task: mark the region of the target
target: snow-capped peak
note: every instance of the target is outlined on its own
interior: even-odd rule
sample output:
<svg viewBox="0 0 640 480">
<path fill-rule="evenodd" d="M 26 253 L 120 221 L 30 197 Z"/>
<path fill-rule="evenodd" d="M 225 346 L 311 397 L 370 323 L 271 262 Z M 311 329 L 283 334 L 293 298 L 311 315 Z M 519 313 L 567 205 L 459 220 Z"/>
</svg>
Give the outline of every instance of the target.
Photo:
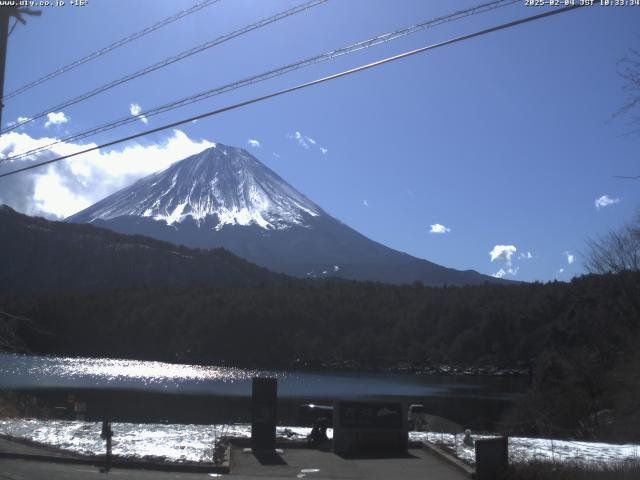
<svg viewBox="0 0 640 480">
<path fill-rule="evenodd" d="M 266 229 L 282 229 L 294 225 L 304 225 L 306 216 L 319 216 L 323 210 L 292 187 L 279 176 L 243 149 L 228 146 L 218 143 L 213 147 L 175 163 L 164 171 L 150 175 L 104 199 L 85 210 L 70 217 L 71 221 L 89 222 L 99 219 L 106 220 L 122 216 L 133 216 L 150 217 L 171 225 L 192 217 L 199 225 L 206 217 L 217 217 L 217 230 L 227 225 L 257 225 Z"/>
</svg>

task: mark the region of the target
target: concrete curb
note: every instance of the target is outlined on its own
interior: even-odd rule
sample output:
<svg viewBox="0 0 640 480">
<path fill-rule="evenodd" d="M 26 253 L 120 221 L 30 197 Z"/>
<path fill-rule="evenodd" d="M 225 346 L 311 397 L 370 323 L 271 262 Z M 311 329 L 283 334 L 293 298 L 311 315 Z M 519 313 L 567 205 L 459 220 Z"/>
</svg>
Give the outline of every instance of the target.
<svg viewBox="0 0 640 480">
<path fill-rule="evenodd" d="M 460 460 L 451 454 L 442 449 L 436 445 L 430 442 L 424 442 L 423 447 L 427 452 L 432 454 L 449 463 L 463 472 L 473 478 L 475 477 L 475 469 Z"/>
</svg>

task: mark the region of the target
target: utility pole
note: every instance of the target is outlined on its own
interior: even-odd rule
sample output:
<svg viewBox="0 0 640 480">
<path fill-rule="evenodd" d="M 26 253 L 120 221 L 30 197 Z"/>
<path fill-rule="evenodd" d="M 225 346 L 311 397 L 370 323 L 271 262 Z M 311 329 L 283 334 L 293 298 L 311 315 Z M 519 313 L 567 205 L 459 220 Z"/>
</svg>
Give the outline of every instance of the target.
<svg viewBox="0 0 640 480">
<path fill-rule="evenodd" d="M 5 67 L 9 30 L 10 8 L 2 8 L 0 11 L 0 128 L 2 128 L 2 112 L 4 105 L 3 99 L 4 93 L 4 87 Z"/>
<path fill-rule="evenodd" d="M 6 6 L 0 7 L 0 130 L 2 127 L 2 113 L 4 105 L 3 96 L 4 98 L 4 82 L 5 74 L 6 58 L 8 39 L 10 32 L 9 27 L 10 17 L 15 17 L 15 19 L 24 25 L 26 22 L 22 16 L 23 14 L 35 16 L 41 15 L 41 11 L 37 11 L 26 8 L 19 8 L 17 6 Z"/>
</svg>

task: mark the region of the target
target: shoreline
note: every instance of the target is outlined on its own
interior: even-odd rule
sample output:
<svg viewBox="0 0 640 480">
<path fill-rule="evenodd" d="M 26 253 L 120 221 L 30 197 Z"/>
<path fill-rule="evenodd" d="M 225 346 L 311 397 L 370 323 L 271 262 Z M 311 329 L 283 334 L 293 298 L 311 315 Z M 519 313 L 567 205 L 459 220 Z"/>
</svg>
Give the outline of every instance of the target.
<svg viewBox="0 0 640 480">
<path fill-rule="evenodd" d="M 174 365 L 185 365 L 203 367 L 240 369 L 267 372 L 310 373 L 324 374 L 341 373 L 405 374 L 422 376 L 473 377 L 513 377 L 522 378 L 531 377 L 531 368 L 522 365 L 510 366 L 498 366 L 490 364 L 462 364 L 449 362 L 439 363 L 427 363 L 420 365 L 413 365 L 403 362 L 376 368 L 372 368 L 353 360 L 333 361 L 306 360 L 298 359 L 292 362 L 285 364 L 276 363 L 269 365 L 230 363 L 224 361 L 214 362 L 204 362 L 187 358 L 169 359 L 111 356 L 93 357 L 80 354 L 58 353 L 48 352 L 44 353 L 4 350 L 0 350 L 0 354 L 33 357 L 81 359 L 101 359 L 163 363 Z"/>
</svg>

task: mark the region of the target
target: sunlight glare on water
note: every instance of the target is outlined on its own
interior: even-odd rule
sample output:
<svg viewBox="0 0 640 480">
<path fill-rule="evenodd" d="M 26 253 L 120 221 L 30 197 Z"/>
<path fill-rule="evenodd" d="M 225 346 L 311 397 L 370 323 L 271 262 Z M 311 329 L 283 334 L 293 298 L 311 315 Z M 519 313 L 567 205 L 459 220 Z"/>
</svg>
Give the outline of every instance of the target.
<svg viewBox="0 0 640 480">
<path fill-rule="evenodd" d="M 211 383 L 226 384 L 249 381 L 252 377 L 267 375 L 280 378 L 282 373 L 260 371 L 230 367 L 206 366 L 135 360 L 99 358 L 45 357 L 9 354 L 0 355 L 0 374 L 5 386 L 24 383 L 28 378 L 33 385 L 52 383 L 56 384 L 60 383 L 64 384 L 79 383 L 91 385 L 137 384 L 145 386 L 154 385 L 158 387 L 175 387 L 187 384 Z"/>
<path fill-rule="evenodd" d="M 274 377 L 278 379 L 278 397 L 317 400 L 321 399 L 360 398 L 376 398 L 380 396 L 411 397 L 421 403 L 428 398 L 447 396 L 453 398 L 475 399 L 482 403 L 506 403 L 524 389 L 524 382 L 514 383 L 515 379 L 458 378 L 404 374 L 350 372 L 279 371 L 223 366 L 204 366 L 151 361 L 99 358 L 47 357 L 0 353 L 0 387 L 10 389 L 76 389 L 81 388 L 142 390 L 166 393 L 192 393 L 225 396 L 249 397 L 251 393 L 251 378 L 256 377 Z"/>
<path fill-rule="evenodd" d="M 51 373 L 56 375 L 76 377 L 81 376 L 99 376 L 108 380 L 141 379 L 148 383 L 154 383 L 168 381 L 208 381 L 213 380 L 227 382 L 250 379 L 259 372 L 229 367 L 204 366 L 158 362 L 112 359 L 96 359 L 88 358 L 80 360 L 73 358 L 59 358 L 52 364 Z"/>
</svg>

